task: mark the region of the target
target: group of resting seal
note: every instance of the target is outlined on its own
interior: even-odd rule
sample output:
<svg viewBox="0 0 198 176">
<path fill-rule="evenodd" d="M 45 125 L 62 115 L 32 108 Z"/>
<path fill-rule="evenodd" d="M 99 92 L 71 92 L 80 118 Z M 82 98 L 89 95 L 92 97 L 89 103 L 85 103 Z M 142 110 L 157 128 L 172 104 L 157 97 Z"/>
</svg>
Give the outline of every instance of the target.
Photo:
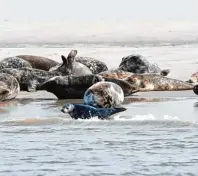
<svg viewBox="0 0 198 176">
<path fill-rule="evenodd" d="M 127 110 L 120 106 L 126 96 L 129 96 L 137 92 L 146 91 L 167 91 L 190 90 L 196 90 L 196 86 L 193 84 L 197 78 L 196 75 L 191 76 L 191 81 L 183 81 L 165 77 L 170 73 L 170 69 L 162 69 L 155 63 L 149 62 L 143 55 L 130 55 L 122 58 L 121 62 L 118 68 L 109 70 L 105 63 L 93 58 L 87 57 L 77 57 L 77 50 L 71 50 L 67 57 L 61 55 L 62 63 L 59 63 L 51 59 L 39 56 L 29 55 L 21 55 L 5 58 L 0 61 L 0 99 L 1 101 L 15 98 L 20 91 L 26 91 L 31 92 L 43 90 L 53 93 L 59 99 L 84 99 L 84 104 L 80 105 L 68 104 L 63 106 L 62 112 L 68 112 L 72 118 L 77 119 L 79 114 L 83 114 L 83 118 L 87 118 L 96 115 L 102 119 L 106 118 L 113 114 Z M 198 86 L 197 88 L 197 93 L 198 95 Z"/>
</svg>

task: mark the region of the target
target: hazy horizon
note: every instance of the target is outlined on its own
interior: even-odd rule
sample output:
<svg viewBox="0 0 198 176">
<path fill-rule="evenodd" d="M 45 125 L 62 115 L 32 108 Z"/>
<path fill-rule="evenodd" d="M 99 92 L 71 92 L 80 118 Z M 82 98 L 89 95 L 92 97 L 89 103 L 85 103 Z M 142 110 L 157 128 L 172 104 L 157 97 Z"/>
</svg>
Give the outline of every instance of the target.
<svg viewBox="0 0 198 176">
<path fill-rule="evenodd" d="M 197 9 L 198 5 L 198 0 L 185 0 L 181 1 L 177 0 L 172 1 L 170 0 L 165 0 L 161 1 L 157 0 L 151 0 L 147 1 L 143 0 L 118 0 L 114 1 L 98 0 L 90 1 L 92 0 L 86 0 L 82 1 L 76 0 L 71 1 L 65 0 L 33 0 L 35 1 L 27 0 L 0 0 L 1 4 L 0 9 L 0 21 L 18 21 L 29 20 L 33 21 L 54 20 L 79 20 L 83 21 L 102 20 L 198 20 L 198 13 Z"/>
</svg>

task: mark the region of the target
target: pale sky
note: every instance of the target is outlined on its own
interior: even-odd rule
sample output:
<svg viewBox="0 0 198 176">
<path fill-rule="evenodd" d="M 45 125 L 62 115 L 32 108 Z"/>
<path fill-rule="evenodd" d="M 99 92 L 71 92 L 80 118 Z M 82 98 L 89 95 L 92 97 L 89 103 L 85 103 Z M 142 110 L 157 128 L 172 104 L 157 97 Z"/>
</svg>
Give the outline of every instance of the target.
<svg viewBox="0 0 198 176">
<path fill-rule="evenodd" d="M 90 20 L 109 19 L 112 20 L 116 19 L 125 20 L 198 20 L 198 0 L 0 0 L 0 21 L 5 20 L 33 20 L 37 21 L 42 20 Z"/>
</svg>

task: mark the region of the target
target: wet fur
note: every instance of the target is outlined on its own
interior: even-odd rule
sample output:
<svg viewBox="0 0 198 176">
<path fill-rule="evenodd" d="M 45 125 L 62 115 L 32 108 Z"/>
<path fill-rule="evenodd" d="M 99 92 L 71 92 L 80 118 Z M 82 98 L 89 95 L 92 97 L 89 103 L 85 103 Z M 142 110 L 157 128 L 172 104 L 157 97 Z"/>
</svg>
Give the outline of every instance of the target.
<svg viewBox="0 0 198 176">
<path fill-rule="evenodd" d="M 165 77 L 160 75 L 154 74 L 135 74 L 125 79 L 124 80 L 135 86 L 140 91 L 172 91 L 187 90 L 191 90 L 193 89 L 193 85 L 190 84 L 183 81 L 170 78 Z"/>
<path fill-rule="evenodd" d="M 47 81 L 37 87 L 37 90 L 45 90 L 52 93 L 59 99 L 82 99 L 86 90 L 91 86 L 97 82 L 102 81 L 103 81 L 102 77 L 100 76 L 95 75 L 91 74 L 92 75 L 78 76 L 71 76 L 73 75 L 67 76 L 60 76 L 54 77 Z"/>
<path fill-rule="evenodd" d="M 122 88 L 118 85 L 114 83 L 110 82 L 100 82 L 95 84 L 88 89 L 87 90 L 84 95 L 84 103 L 87 105 L 91 105 L 97 107 L 109 108 L 113 108 L 119 106 L 124 100 L 124 94 Z"/>
</svg>

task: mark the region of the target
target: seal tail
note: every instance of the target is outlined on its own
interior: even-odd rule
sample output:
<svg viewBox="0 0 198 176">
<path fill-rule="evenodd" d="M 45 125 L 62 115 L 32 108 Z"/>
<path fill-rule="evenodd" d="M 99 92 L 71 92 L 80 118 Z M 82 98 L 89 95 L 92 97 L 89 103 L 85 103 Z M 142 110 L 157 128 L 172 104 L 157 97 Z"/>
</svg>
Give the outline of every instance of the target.
<svg viewBox="0 0 198 176">
<path fill-rule="evenodd" d="M 115 109 L 114 107 L 115 113 L 123 112 L 127 110 L 126 108 L 122 107 L 116 107 Z"/>
<path fill-rule="evenodd" d="M 161 71 L 160 74 L 160 75 L 165 76 L 166 76 L 170 73 L 170 69 L 165 69 Z"/>
</svg>

